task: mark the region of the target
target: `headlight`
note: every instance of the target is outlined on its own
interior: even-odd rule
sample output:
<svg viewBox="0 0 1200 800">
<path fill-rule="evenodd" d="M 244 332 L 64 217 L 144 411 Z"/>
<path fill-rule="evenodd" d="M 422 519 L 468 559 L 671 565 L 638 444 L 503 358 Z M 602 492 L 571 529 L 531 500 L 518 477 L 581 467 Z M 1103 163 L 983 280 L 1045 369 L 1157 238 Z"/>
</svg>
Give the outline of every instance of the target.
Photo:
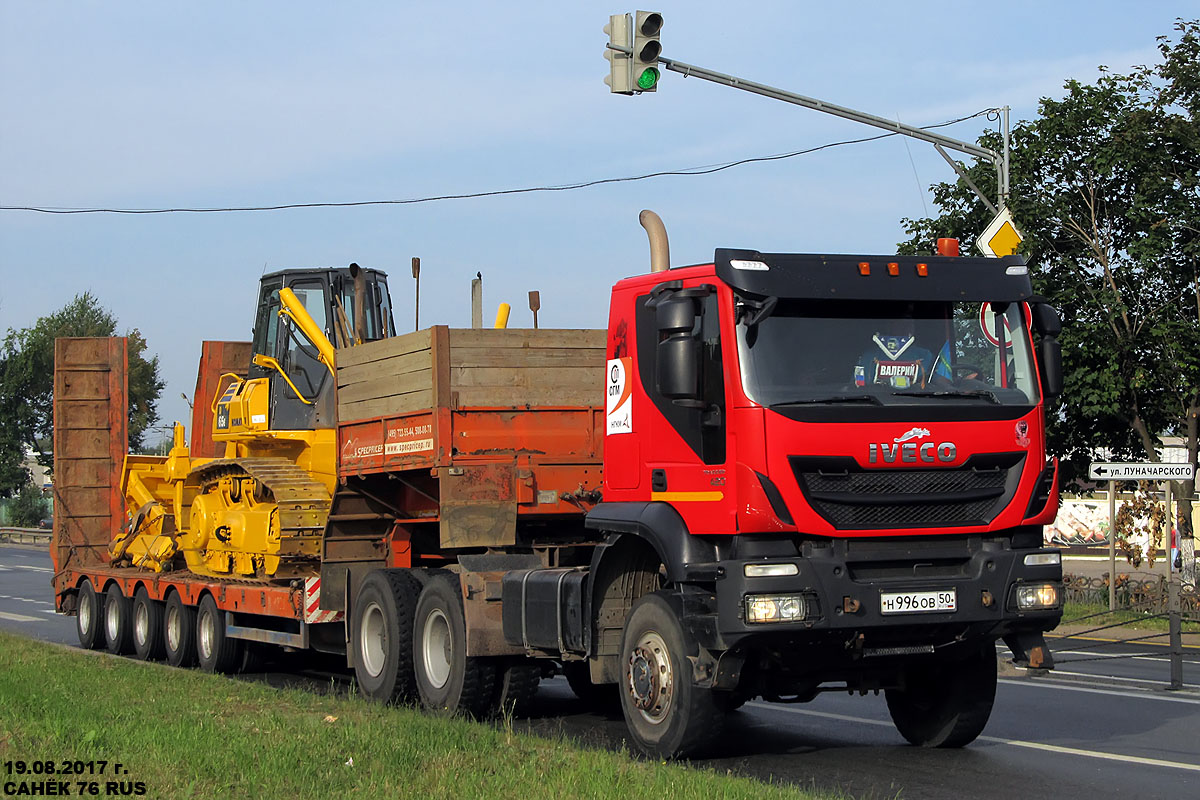
<svg viewBox="0 0 1200 800">
<path fill-rule="evenodd" d="M 1061 553 L 1056 551 L 1050 552 L 1032 553 L 1024 556 L 1024 566 L 1057 566 L 1061 565 Z"/>
<path fill-rule="evenodd" d="M 1016 587 L 1016 603 L 1019 610 L 1031 610 L 1057 608 L 1059 604 L 1059 588 L 1053 584 L 1021 584 Z"/>
<path fill-rule="evenodd" d="M 785 622 L 803 620 L 806 614 L 806 603 L 803 595 L 748 595 L 745 600 L 746 614 L 746 622 L 751 623 Z"/>
<path fill-rule="evenodd" d="M 745 577 L 773 577 L 796 576 L 799 572 L 798 566 L 794 563 L 761 563 L 757 564 L 744 564 L 744 573 Z"/>
</svg>

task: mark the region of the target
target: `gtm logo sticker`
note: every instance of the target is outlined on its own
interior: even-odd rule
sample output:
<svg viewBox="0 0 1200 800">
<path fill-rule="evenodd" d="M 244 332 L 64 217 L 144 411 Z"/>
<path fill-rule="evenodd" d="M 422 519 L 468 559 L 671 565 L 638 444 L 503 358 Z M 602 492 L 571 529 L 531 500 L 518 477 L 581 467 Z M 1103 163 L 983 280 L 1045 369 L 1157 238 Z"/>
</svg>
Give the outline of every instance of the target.
<svg viewBox="0 0 1200 800">
<path fill-rule="evenodd" d="M 607 361 L 606 392 L 606 430 L 608 435 L 632 432 L 632 395 L 629 377 L 632 366 L 632 359 L 627 357 Z"/>
</svg>

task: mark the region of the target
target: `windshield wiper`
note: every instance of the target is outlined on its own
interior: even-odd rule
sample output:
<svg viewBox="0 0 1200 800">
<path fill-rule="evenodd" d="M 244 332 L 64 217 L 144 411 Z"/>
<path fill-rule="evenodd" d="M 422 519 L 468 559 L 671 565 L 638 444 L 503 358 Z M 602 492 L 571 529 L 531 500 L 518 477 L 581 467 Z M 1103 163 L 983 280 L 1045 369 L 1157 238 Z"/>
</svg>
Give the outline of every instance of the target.
<svg viewBox="0 0 1200 800">
<path fill-rule="evenodd" d="M 1002 402 L 994 391 L 988 390 L 972 390 L 968 391 L 926 391 L 892 392 L 893 396 L 927 397 L 941 399 L 950 399 L 964 397 L 982 399 L 994 404 L 1002 404 Z"/>
<path fill-rule="evenodd" d="M 860 394 L 833 395 L 822 397 L 789 401 L 771 404 L 769 408 L 775 409 L 814 404 L 841 403 L 867 402 L 877 405 L 883 405 L 882 400 L 876 395 L 864 393 Z"/>
</svg>

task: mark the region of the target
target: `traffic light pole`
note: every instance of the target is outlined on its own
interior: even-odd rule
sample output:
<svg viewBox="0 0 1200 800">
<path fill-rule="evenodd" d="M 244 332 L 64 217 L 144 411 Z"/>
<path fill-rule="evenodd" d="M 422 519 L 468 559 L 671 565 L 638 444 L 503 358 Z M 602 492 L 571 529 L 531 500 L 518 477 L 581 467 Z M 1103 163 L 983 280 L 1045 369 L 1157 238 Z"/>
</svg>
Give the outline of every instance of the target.
<svg viewBox="0 0 1200 800">
<path fill-rule="evenodd" d="M 668 70 L 689 77 L 694 77 L 840 117 L 927 142 L 933 145 L 985 204 L 995 212 L 1006 207 L 1009 191 L 1008 160 L 1008 107 L 1002 109 L 1004 125 L 1004 154 L 995 151 L 923 129 L 813 98 L 722 73 L 699 66 L 660 56 L 657 61 Z M 991 162 L 996 167 L 999 190 L 999 209 L 971 182 L 962 168 L 944 150 L 952 150 Z M 609 49 L 632 55 L 631 49 L 608 44 Z"/>
</svg>

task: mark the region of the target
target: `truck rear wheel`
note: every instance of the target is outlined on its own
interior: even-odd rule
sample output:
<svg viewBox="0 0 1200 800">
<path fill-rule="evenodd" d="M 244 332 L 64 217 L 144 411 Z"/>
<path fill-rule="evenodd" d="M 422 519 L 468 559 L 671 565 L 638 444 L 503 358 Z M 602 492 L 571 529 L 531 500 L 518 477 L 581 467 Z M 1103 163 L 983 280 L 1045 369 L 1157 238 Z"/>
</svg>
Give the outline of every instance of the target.
<svg viewBox="0 0 1200 800">
<path fill-rule="evenodd" d="M 165 653 L 163 641 L 163 607 L 159 602 L 152 600 L 144 587 L 139 587 L 135 593 L 132 611 L 132 635 L 134 652 L 140 660 L 161 660 Z"/>
<path fill-rule="evenodd" d="M 357 593 L 352 611 L 352 641 L 356 679 L 359 687 L 368 697 L 387 703 L 402 703 L 410 701 L 415 695 L 413 656 L 413 621 L 420 584 L 412 574 L 405 570 L 379 570 L 367 575 Z"/>
<path fill-rule="evenodd" d="M 542 667 L 537 661 L 527 658 L 519 658 L 510 660 L 501 659 L 497 665 L 492 704 L 494 711 L 502 716 L 522 717 L 527 715 L 541 679 Z"/>
<path fill-rule="evenodd" d="M 680 623 L 674 610 L 660 591 L 644 596 L 635 603 L 627 620 L 623 634 L 620 688 L 621 705 L 631 737 L 639 750 L 652 757 L 666 759 L 678 758 L 701 750 L 719 735 L 725 716 L 712 690 L 694 685 L 688 656 L 697 654 L 698 646 Z"/>
<path fill-rule="evenodd" d="M 494 664 L 487 658 L 466 656 L 466 635 L 462 596 L 456 576 L 436 575 L 424 587 L 416 605 L 414 640 L 414 669 L 416 686 L 423 708 L 442 714 L 461 714 L 477 717 L 486 716 L 492 701 L 495 676 Z"/>
<path fill-rule="evenodd" d="M 102 621 L 103 617 L 100 600 L 90 580 L 84 579 L 78 590 L 78 605 L 76 622 L 79 641 L 81 646 L 86 649 L 98 649 L 104 646 L 103 625 Z"/>
<path fill-rule="evenodd" d="M 195 631 L 196 613 L 195 609 L 185 604 L 177 592 L 172 591 L 165 605 L 163 618 L 164 634 L 164 643 L 168 664 L 177 667 L 190 667 L 195 663 L 196 653 Z"/>
<path fill-rule="evenodd" d="M 989 642 L 985 648 L 960 661 L 947 661 L 910 668 L 906 675 L 905 689 L 887 689 L 886 696 L 888 708 L 897 730 L 912 744 L 925 747 L 956 748 L 964 746 L 974 740 L 986 726 L 994 701 L 997 679 L 997 667 L 994 646 Z"/>
<path fill-rule="evenodd" d="M 240 667 L 242 660 L 242 640 L 227 637 L 225 629 L 225 616 L 212 596 L 206 594 L 201 600 L 196 617 L 196 654 L 199 665 L 204 671 L 212 673 L 233 673 Z"/>
<path fill-rule="evenodd" d="M 119 585 L 115 582 L 110 584 L 105 593 L 104 608 L 104 621 L 106 648 L 113 655 L 125 655 L 132 652 L 132 639 L 131 602 L 123 593 Z"/>
</svg>

